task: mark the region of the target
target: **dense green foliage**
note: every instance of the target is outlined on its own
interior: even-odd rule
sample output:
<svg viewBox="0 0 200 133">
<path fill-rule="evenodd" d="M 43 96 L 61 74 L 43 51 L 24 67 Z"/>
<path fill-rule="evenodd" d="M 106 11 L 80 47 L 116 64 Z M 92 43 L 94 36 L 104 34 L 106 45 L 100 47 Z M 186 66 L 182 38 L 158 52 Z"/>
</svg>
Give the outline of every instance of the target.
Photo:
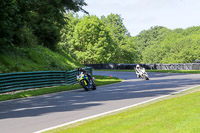
<svg viewBox="0 0 200 133">
<path fill-rule="evenodd" d="M 77 68 L 81 64 L 74 60 L 67 52 L 62 50 L 57 47 L 57 45 L 60 40 L 61 36 L 60 31 L 67 22 L 68 19 L 65 16 L 66 12 L 73 11 L 75 12 L 80 11 L 87 12 L 81 8 L 87 4 L 82 0 L 58 0 L 54 1 L 50 0 L 41 0 L 43 1 L 35 0 L 1 0 L 0 3 L 0 67 L 0 73 L 10 72 L 29 71 L 55 70 L 69 70 Z"/>
<path fill-rule="evenodd" d="M 108 62 L 113 50 L 112 41 L 107 30 L 106 31 L 104 23 L 97 17 L 93 16 L 92 16 L 85 16 L 84 18 L 80 20 L 78 24 L 76 26 L 73 34 L 74 34 L 73 38 L 74 40 L 74 44 L 72 44 L 73 50 L 76 55 L 78 60 L 79 60 L 83 63 L 93 63 L 104 62 Z"/>
<path fill-rule="evenodd" d="M 70 11 L 72 10 L 76 12 L 81 10 L 84 11 L 81 7 L 87 4 L 82 0 L 72 1 L 74 0 L 58 0 L 54 1 L 50 0 L 41 0 L 43 1 L 37 0 L 0 0 L 0 18 L 1 16 L 0 25 L 0 42 L 1 46 L 4 45 L 8 45 L 12 44 L 19 45 L 29 45 L 38 44 L 46 46 L 53 49 L 60 40 L 60 31 L 63 26 L 66 22 L 64 18 L 65 11 Z"/>
<path fill-rule="evenodd" d="M 113 43 L 114 50 L 109 62 L 118 63 L 136 63 L 138 60 L 138 53 L 136 50 L 135 43 L 130 35 L 130 34 L 126 28 L 123 23 L 123 18 L 121 18 L 121 16 L 117 14 L 111 14 L 107 16 L 108 17 L 102 16 L 101 18 L 105 23 L 106 24 L 106 28 L 109 32 L 110 37 L 111 36 Z"/>
<path fill-rule="evenodd" d="M 155 26 L 157 27 L 152 27 L 148 30 L 143 30 L 142 33 L 141 31 L 139 35 L 135 37 L 135 41 L 137 42 L 137 46 L 138 50 L 140 53 L 141 54 L 143 50 L 147 47 L 157 43 L 160 41 L 162 41 L 165 37 L 165 36 L 171 32 L 172 31 L 164 27 L 160 26 Z"/>
<path fill-rule="evenodd" d="M 154 27 L 149 30 L 144 31 L 139 34 L 141 35 L 136 36 L 135 39 L 137 45 L 138 50 L 140 53 L 142 57 L 141 58 L 143 63 L 190 63 L 194 62 L 194 60 L 200 59 L 200 50 L 199 52 L 200 44 L 200 26 L 196 26 L 198 27 L 192 27 L 185 29 L 186 30 L 180 29 L 170 30 L 164 27 Z"/>
<path fill-rule="evenodd" d="M 191 63 L 195 60 L 200 58 L 200 51 L 198 50 L 200 46 L 200 27 L 193 27 L 186 29 L 180 29 L 171 30 L 164 27 L 160 26 L 151 27 L 149 30 L 145 30 L 135 37 L 131 37 L 128 31 L 124 25 L 123 20 L 120 15 L 116 14 L 111 14 L 106 17 L 104 15 L 100 18 L 93 16 L 88 15 L 81 18 L 71 13 L 66 16 L 69 18 L 68 24 L 62 29 L 62 40 L 59 44 L 59 46 L 69 53 L 74 58 L 78 60 L 83 64 L 100 63 Z"/>
<path fill-rule="evenodd" d="M 81 18 L 72 14 L 70 14 L 66 17 L 71 18 L 67 25 L 63 28 L 62 33 L 62 41 L 58 45 L 69 52 L 71 56 L 72 56 L 81 62 L 85 64 L 89 63 L 109 63 L 113 62 L 122 63 L 130 63 L 137 62 L 138 58 L 137 57 L 137 53 L 135 45 L 132 38 L 129 33 L 125 27 L 123 23 L 123 19 L 119 15 L 111 14 L 107 17 L 103 16 L 100 18 L 93 16 L 88 15 Z"/>
</svg>

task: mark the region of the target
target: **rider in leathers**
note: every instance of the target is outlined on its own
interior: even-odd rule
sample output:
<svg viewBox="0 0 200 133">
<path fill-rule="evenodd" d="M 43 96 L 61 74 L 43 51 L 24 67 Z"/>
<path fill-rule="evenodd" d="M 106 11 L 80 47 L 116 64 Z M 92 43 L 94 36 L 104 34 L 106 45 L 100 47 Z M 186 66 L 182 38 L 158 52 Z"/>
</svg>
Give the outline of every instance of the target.
<svg viewBox="0 0 200 133">
<path fill-rule="evenodd" d="M 141 68 L 139 64 L 137 64 L 136 67 L 135 71 L 136 71 L 137 78 L 140 78 L 140 74 L 139 74 L 141 70 Z"/>
<path fill-rule="evenodd" d="M 91 77 L 91 76 L 92 75 L 88 74 L 88 72 L 81 67 L 79 67 L 78 70 L 78 75 L 82 74 L 80 73 L 83 72 L 84 76 L 84 78 L 87 82 L 89 88 L 90 86 L 89 82 Z"/>
</svg>

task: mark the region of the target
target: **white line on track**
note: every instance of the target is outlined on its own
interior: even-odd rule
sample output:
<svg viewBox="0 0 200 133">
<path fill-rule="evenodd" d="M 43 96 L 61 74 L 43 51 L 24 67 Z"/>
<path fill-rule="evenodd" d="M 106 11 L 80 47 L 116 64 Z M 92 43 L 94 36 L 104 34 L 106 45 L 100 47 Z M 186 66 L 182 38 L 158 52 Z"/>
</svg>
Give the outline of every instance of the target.
<svg viewBox="0 0 200 133">
<path fill-rule="evenodd" d="M 93 118 L 94 118 L 105 115 L 111 113 L 123 110 L 129 108 L 140 105 L 146 103 L 159 99 L 169 96 L 176 94 L 192 89 L 200 86 L 200 85 L 196 85 L 198 86 L 194 86 L 183 90 L 181 90 L 177 92 L 175 92 L 171 94 L 158 97 L 145 101 L 135 104 L 131 105 L 121 108 L 114 110 L 109 111 L 95 115 L 91 116 L 76 120 L 69 122 L 63 124 L 48 128 L 38 131 L 34 132 L 35 133 L 39 133 L 43 132 L 57 128 L 72 124 L 82 121 L 87 120 Z"/>
</svg>

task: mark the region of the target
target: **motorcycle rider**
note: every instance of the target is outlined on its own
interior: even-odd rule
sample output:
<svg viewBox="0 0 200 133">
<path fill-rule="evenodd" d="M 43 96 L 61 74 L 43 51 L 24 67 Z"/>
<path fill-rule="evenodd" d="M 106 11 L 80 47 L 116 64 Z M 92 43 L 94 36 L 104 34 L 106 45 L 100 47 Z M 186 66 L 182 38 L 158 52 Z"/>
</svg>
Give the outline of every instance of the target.
<svg viewBox="0 0 200 133">
<path fill-rule="evenodd" d="M 81 73 L 82 71 L 84 75 L 86 72 L 82 67 L 79 67 L 78 70 L 78 75 L 82 74 Z"/>
<path fill-rule="evenodd" d="M 82 74 L 81 73 L 82 71 L 84 75 L 84 79 L 87 81 L 88 87 L 89 88 L 90 88 L 90 84 L 89 83 L 91 76 L 92 75 L 88 74 L 88 72 L 81 67 L 79 67 L 78 70 L 78 75 Z"/>
<path fill-rule="evenodd" d="M 148 74 L 146 73 L 145 68 L 142 68 L 138 63 L 136 66 L 135 72 L 136 71 L 137 78 L 141 78 L 147 80 L 149 80 Z"/>
<path fill-rule="evenodd" d="M 139 64 L 137 64 L 136 67 L 135 71 L 136 71 L 137 78 L 140 78 L 140 74 L 139 74 L 141 70 L 141 68 Z"/>
</svg>

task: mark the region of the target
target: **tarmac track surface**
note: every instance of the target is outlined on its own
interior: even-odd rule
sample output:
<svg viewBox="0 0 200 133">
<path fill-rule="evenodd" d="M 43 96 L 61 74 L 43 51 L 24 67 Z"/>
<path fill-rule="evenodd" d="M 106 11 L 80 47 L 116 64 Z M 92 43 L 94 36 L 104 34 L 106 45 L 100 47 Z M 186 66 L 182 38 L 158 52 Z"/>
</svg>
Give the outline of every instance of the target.
<svg viewBox="0 0 200 133">
<path fill-rule="evenodd" d="M 93 74 L 98 75 L 110 76 L 117 77 L 124 79 L 123 82 L 110 85 L 103 86 L 97 87 L 97 90 L 93 91 L 86 92 L 82 89 L 71 91 L 52 94 L 47 95 L 8 101 L 0 102 L 0 132 L 5 133 L 29 133 L 48 128 L 53 127 L 58 125 L 76 120 L 106 112 L 114 110 L 128 106 L 146 101 L 151 99 L 166 95 L 199 85 L 200 81 L 200 74 L 189 74 L 149 73 L 150 80 L 146 81 L 141 79 L 137 79 L 134 72 L 120 72 L 98 71 L 94 71 Z"/>
</svg>

